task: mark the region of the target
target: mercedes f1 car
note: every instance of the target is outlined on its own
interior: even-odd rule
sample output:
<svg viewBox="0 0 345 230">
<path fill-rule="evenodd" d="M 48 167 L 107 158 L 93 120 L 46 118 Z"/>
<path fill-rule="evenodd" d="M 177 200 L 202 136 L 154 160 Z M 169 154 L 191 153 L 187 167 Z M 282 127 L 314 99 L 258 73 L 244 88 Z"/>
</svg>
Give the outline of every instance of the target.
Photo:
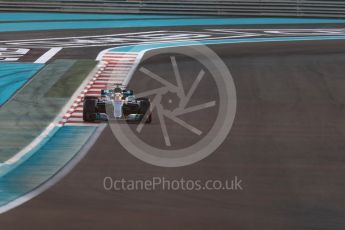
<svg viewBox="0 0 345 230">
<path fill-rule="evenodd" d="M 150 110 L 151 104 L 149 98 L 136 98 L 133 92 L 133 90 L 127 89 L 117 84 L 114 90 L 110 90 L 102 89 L 99 97 L 93 96 L 85 96 L 83 104 L 83 120 L 86 122 L 96 122 L 114 120 L 120 120 L 130 122 L 140 122 L 144 119 L 145 123 L 151 123 L 152 117 Z"/>
</svg>

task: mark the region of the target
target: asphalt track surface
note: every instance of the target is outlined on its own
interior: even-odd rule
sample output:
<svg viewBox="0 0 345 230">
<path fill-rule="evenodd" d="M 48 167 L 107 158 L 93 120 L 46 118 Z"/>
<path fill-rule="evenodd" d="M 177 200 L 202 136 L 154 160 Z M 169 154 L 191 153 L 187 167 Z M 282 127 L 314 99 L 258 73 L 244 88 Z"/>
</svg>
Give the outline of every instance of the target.
<svg viewBox="0 0 345 230">
<path fill-rule="evenodd" d="M 265 28 L 274 29 L 301 29 L 299 28 L 308 29 L 343 29 L 343 24 L 297 24 L 295 25 L 227 25 L 226 27 L 222 26 L 184 26 L 176 27 L 172 26 L 160 28 L 153 27 L 137 28 L 126 28 L 104 29 L 79 29 L 77 33 L 78 36 L 85 36 L 104 35 L 115 34 L 138 33 L 150 31 L 164 30 L 171 31 L 201 31 L 204 29 L 246 29 L 267 29 Z M 4 41 L 36 39 L 63 38 L 66 37 L 72 37 L 76 36 L 76 30 L 46 30 L 48 31 L 12 32 L 2 33 L 1 35 L 0 44 Z M 55 59 L 79 59 L 77 58 L 94 59 L 98 54 L 98 53 L 107 48 L 115 47 L 115 45 L 109 45 L 105 44 L 104 46 L 79 48 L 66 48 L 61 51 L 50 60 L 51 62 Z M 33 62 L 38 59 L 41 55 L 45 53 L 48 49 L 36 47 L 37 48 L 30 48 L 28 55 L 23 56 L 19 61 L 28 62 Z"/>
<path fill-rule="evenodd" d="M 144 163 L 131 155 L 117 142 L 109 128 L 105 130 L 85 158 L 73 169 L 71 173 L 50 189 L 32 200 L 0 216 L 0 227 L 4 229 L 205 229 L 344 229 L 345 223 L 345 187 L 343 177 L 345 173 L 344 161 L 345 137 L 345 78 L 345 41 L 316 41 L 314 42 L 283 42 L 275 43 L 218 45 L 210 46 L 223 60 L 230 69 L 237 89 L 238 107 L 233 127 L 224 143 L 209 157 L 193 165 L 177 168 L 161 168 Z M 119 178 L 145 179 L 158 176 L 173 179 L 203 179 L 208 178 L 225 179 L 237 176 L 243 180 L 244 191 L 105 191 L 102 180 L 107 176 Z M 158 60 L 148 65 L 158 70 L 166 68 L 167 63 Z M 134 75 L 134 87 L 148 84 L 144 79 Z M 182 63 L 181 68 L 189 72 L 188 63 Z"/>
</svg>

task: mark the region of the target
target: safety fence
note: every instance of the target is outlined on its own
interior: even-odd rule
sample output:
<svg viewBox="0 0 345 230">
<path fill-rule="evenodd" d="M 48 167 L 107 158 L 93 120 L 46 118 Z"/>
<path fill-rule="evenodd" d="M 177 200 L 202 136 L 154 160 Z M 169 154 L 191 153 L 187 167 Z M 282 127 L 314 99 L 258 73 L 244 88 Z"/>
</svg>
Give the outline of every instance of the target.
<svg viewBox="0 0 345 230">
<path fill-rule="evenodd" d="M 283 0 L 191 0 L 31 0 L 21 1 L 14 0 L 10 1 L 0 1 L 0 11 L 41 11 L 62 12 L 103 13 L 143 13 L 166 14 L 204 15 L 239 16 L 267 16 L 306 17 L 322 17 L 345 18 L 345 1 L 341 0 Z"/>
</svg>

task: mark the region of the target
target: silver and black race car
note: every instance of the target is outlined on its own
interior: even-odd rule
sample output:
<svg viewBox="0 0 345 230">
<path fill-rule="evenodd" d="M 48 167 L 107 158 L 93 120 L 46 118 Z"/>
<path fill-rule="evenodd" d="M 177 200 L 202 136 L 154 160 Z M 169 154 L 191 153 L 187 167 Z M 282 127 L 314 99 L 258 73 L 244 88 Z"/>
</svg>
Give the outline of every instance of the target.
<svg viewBox="0 0 345 230">
<path fill-rule="evenodd" d="M 97 122 L 113 120 L 117 120 L 131 122 L 141 122 L 142 120 L 146 123 L 151 123 L 152 119 L 152 115 L 150 109 L 151 104 L 149 98 L 136 98 L 133 92 L 133 90 L 127 89 L 119 85 L 117 85 L 114 90 L 101 90 L 101 93 L 99 97 L 93 96 L 85 96 L 83 106 L 83 120 L 86 122 Z"/>
</svg>

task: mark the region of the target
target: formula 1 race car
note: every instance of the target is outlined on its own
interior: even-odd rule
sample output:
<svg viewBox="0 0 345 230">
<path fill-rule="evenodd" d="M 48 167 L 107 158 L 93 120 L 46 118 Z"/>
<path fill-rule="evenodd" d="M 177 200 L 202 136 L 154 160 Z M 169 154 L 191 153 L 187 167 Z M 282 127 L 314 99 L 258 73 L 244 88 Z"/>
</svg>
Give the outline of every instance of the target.
<svg viewBox="0 0 345 230">
<path fill-rule="evenodd" d="M 151 106 L 149 98 L 136 98 L 132 90 L 127 89 L 117 84 L 114 90 L 101 90 L 101 94 L 99 97 L 93 96 L 85 96 L 83 104 L 83 120 L 86 122 L 96 122 L 113 120 L 117 120 L 131 122 L 141 122 L 144 118 L 146 123 L 151 123 L 152 119 L 152 116 L 150 112 L 150 106 Z"/>
</svg>

